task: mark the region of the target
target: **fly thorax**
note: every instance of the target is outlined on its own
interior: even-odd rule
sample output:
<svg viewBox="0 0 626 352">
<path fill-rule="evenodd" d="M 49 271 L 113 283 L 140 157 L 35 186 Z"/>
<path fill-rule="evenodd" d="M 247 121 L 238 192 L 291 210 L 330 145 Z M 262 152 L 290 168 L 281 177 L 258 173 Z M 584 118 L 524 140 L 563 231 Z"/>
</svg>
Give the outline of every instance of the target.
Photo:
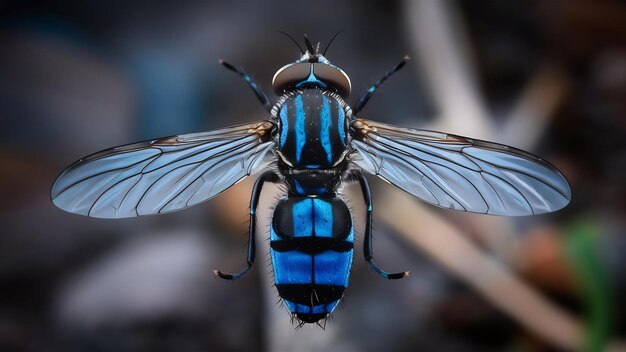
<svg viewBox="0 0 626 352">
<path fill-rule="evenodd" d="M 292 168 L 299 169 L 327 169 L 337 166 L 345 157 L 349 140 L 348 127 L 350 115 L 350 109 L 340 96 L 334 93 L 316 88 L 308 88 L 291 92 L 284 95 L 272 111 L 279 125 L 279 131 L 277 139 L 277 150 L 283 162 Z"/>
</svg>

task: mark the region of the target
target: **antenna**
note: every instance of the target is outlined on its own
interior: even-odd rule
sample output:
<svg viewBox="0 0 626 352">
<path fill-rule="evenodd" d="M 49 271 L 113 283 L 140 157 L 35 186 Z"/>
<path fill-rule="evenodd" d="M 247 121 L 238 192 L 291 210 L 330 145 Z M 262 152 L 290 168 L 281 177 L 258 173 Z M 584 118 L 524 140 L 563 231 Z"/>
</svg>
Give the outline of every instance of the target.
<svg viewBox="0 0 626 352">
<path fill-rule="evenodd" d="M 331 39 L 324 50 L 323 54 L 321 55 L 325 56 L 327 51 L 333 42 L 337 37 L 340 34 L 346 30 L 344 29 L 342 29 L 338 31 Z"/>
<path fill-rule="evenodd" d="M 303 56 L 305 52 L 302 48 L 292 36 L 287 33 L 283 31 L 279 30 L 278 32 L 284 35 L 290 39 L 299 49 L 302 55 L 303 53 Z"/>
</svg>

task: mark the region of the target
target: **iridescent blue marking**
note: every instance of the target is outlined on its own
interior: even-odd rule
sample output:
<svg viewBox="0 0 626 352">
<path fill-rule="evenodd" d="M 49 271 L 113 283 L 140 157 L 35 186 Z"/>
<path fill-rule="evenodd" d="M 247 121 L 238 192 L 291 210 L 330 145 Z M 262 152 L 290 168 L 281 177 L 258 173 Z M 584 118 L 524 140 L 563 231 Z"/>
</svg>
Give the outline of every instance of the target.
<svg viewBox="0 0 626 352">
<path fill-rule="evenodd" d="M 273 226 L 270 226 L 270 239 L 271 241 L 280 240 L 280 236 L 276 233 Z"/>
<path fill-rule="evenodd" d="M 332 121 L 331 117 L 329 99 L 327 96 L 323 95 L 322 98 L 323 100 L 321 114 L 320 137 L 320 141 L 325 152 L 327 160 L 329 164 L 332 162 L 332 147 L 330 139 L 330 129 L 332 126 Z"/>
<path fill-rule="evenodd" d="M 331 313 L 340 301 L 337 300 L 333 301 L 327 304 L 316 305 L 312 307 L 295 303 L 288 300 L 282 300 L 291 313 L 295 313 L 310 314 Z"/>
<path fill-rule="evenodd" d="M 302 194 L 306 194 L 306 192 L 302 186 L 299 184 L 301 183 L 297 181 L 299 180 L 294 180 L 294 185 L 295 183 L 297 193 Z"/>
<path fill-rule="evenodd" d="M 286 104 L 282 106 L 280 113 L 281 130 L 280 141 L 280 147 L 282 148 L 285 146 L 287 139 L 289 125 L 288 116 L 288 105 Z"/>
<path fill-rule="evenodd" d="M 296 308 L 296 304 L 288 300 L 283 300 L 284 304 L 286 305 L 290 312 L 295 313 Z"/>
<path fill-rule="evenodd" d="M 300 88 L 305 85 L 313 85 L 318 86 L 321 88 L 326 89 L 327 85 L 323 82 L 317 79 L 317 78 L 314 74 L 313 69 L 313 65 L 311 65 L 310 68 L 310 73 L 306 80 L 302 81 L 297 84 L 296 83 L 296 88 Z"/>
<path fill-rule="evenodd" d="M 351 227 L 350 232 L 347 238 L 346 237 L 346 241 L 353 242 L 354 242 L 354 227 Z"/>
<path fill-rule="evenodd" d="M 333 215 L 332 208 L 331 204 L 323 200 L 319 199 L 313 199 L 313 217 L 315 232 L 316 236 L 323 237 L 332 237 L 333 223 Z"/>
<path fill-rule="evenodd" d="M 348 287 L 348 280 L 352 259 L 353 251 L 343 252 L 325 251 L 314 256 L 315 269 L 314 284 L 333 285 Z"/>
<path fill-rule="evenodd" d="M 312 310 L 311 314 L 317 314 L 324 313 L 328 313 L 326 309 L 326 305 L 317 305 L 312 307 Z"/>
<path fill-rule="evenodd" d="M 325 304 L 314 306 L 313 305 L 312 313 L 310 314 L 330 313 L 331 313 L 335 306 L 337 305 L 338 301 L 334 301 L 334 302 L 324 305 Z"/>
<path fill-rule="evenodd" d="M 311 220 L 313 215 L 312 212 L 312 199 L 308 198 L 296 202 L 293 204 L 292 211 L 294 231 L 294 237 L 308 237 L 313 235 L 313 224 Z"/>
<path fill-rule="evenodd" d="M 346 137 L 345 132 L 346 126 L 345 117 L 345 113 L 341 105 L 337 104 L 337 114 L 338 126 L 339 134 L 342 144 L 346 144 Z"/>
<path fill-rule="evenodd" d="M 302 98 L 301 94 L 295 97 L 296 111 L 296 124 L 295 128 L 296 146 L 296 160 L 299 164 L 302 152 L 306 142 L 305 116 L 304 111 Z"/>
<path fill-rule="evenodd" d="M 311 307 L 306 305 L 298 304 L 296 304 L 296 311 L 293 313 L 298 313 L 311 314 Z"/>
<path fill-rule="evenodd" d="M 312 276 L 313 256 L 294 250 L 295 251 L 282 252 L 272 251 L 274 270 L 275 284 L 311 284 L 313 278 Z"/>
<path fill-rule="evenodd" d="M 336 300 L 329 303 L 326 306 L 327 312 L 331 313 L 338 304 L 340 300 Z"/>
</svg>

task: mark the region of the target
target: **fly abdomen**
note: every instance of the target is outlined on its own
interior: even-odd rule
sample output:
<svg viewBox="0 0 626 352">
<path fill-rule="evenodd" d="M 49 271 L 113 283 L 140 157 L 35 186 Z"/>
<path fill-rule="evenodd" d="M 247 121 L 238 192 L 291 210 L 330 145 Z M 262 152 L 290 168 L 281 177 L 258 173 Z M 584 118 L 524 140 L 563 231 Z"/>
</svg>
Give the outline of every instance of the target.
<svg viewBox="0 0 626 352">
<path fill-rule="evenodd" d="M 300 321 L 310 323 L 318 321 L 330 314 L 341 298 L 347 286 L 352 261 L 354 236 L 350 212 L 344 202 L 337 198 L 292 197 L 281 199 L 275 209 L 270 232 L 271 236 L 271 252 L 275 282 L 279 294 L 288 308 Z"/>
</svg>

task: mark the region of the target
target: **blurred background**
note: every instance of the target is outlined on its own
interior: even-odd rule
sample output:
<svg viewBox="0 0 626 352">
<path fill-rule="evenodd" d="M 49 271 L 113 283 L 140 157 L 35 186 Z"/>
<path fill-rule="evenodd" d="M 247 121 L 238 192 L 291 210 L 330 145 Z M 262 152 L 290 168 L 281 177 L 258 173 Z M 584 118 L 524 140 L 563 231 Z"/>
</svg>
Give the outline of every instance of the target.
<svg viewBox="0 0 626 352">
<path fill-rule="evenodd" d="M 218 2 L 86 1 L 4 1 L 0 6 L 0 334 L 0 351 L 15 351 L 495 351 L 626 350 L 626 306 L 619 300 L 626 291 L 626 3 L 619 1 L 443 0 L 401 1 Z M 266 247 L 258 248 L 257 264 L 245 279 L 232 283 L 215 278 L 210 269 L 238 270 L 245 260 L 248 203 L 252 180 L 246 180 L 211 201 L 185 211 L 161 216 L 112 221 L 80 217 L 53 207 L 48 192 L 58 173 L 76 159 L 104 148 L 150 138 L 199 131 L 268 117 L 243 80 L 216 64 L 220 58 L 245 67 L 269 94 L 274 71 L 299 57 L 296 47 L 276 31 L 284 30 L 299 40 L 304 32 L 323 45 L 340 29 L 346 29 L 326 55 L 350 75 L 353 85 L 352 102 L 407 53 L 414 59 L 376 94 L 359 116 L 404 126 L 434 129 L 508 144 L 534 152 L 559 167 L 572 184 L 573 202 L 561 212 L 533 217 L 505 218 L 457 213 L 428 206 L 373 178 L 377 261 L 391 271 L 410 270 L 410 278 L 386 282 L 366 267 L 357 246 L 349 290 L 324 331 L 314 326 L 295 330 L 273 287 Z M 262 202 L 270 209 L 275 195 L 265 193 Z"/>
</svg>

